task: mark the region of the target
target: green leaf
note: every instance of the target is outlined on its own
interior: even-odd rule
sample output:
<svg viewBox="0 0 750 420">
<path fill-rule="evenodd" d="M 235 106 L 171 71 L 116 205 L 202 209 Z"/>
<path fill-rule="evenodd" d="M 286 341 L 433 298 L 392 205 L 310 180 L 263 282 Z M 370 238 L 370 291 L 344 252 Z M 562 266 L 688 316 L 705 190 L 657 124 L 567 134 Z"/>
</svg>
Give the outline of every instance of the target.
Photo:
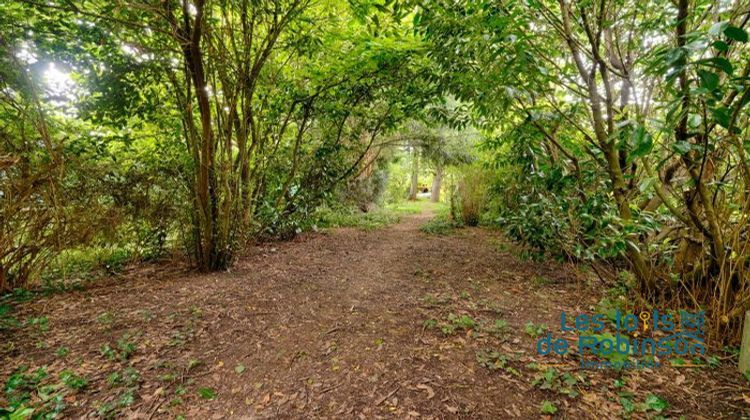
<svg viewBox="0 0 750 420">
<path fill-rule="evenodd" d="M 729 25 L 724 29 L 724 33 L 727 37 L 737 41 L 743 43 L 748 41 L 748 35 L 746 31 L 741 28 L 735 26 Z"/>
<path fill-rule="evenodd" d="M 22 406 L 17 408 L 13 411 L 9 413 L 8 420 L 14 420 L 19 419 L 17 420 L 25 419 L 29 417 L 34 413 L 34 409 L 29 407 L 24 407 Z M 1 409 L 0 414 L 3 414 Z"/>
<path fill-rule="evenodd" d="M 717 41 L 716 41 L 712 44 L 714 48 L 720 51 L 726 51 L 729 49 L 729 45 L 726 42 L 719 40 Z"/>
<path fill-rule="evenodd" d="M 635 410 L 635 406 L 631 399 L 630 399 L 626 397 L 621 397 L 620 402 L 623 409 L 625 413 L 631 413 Z"/>
<path fill-rule="evenodd" d="M 726 59 L 722 57 L 713 57 L 708 59 L 699 60 L 698 63 L 707 65 L 721 70 L 727 74 L 733 74 L 733 67 L 731 63 Z"/>
<path fill-rule="evenodd" d="M 677 142 L 672 145 L 672 149 L 677 153 L 682 155 L 687 153 L 691 150 L 691 146 L 689 142 L 685 141 L 680 141 L 678 142 Z"/>
<path fill-rule="evenodd" d="M 649 394 L 645 400 L 645 406 L 646 410 L 653 410 L 657 412 L 661 412 L 667 408 L 669 404 L 663 399 L 653 394 Z"/>
<path fill-rule="evenodd" d="M 698 69 L 698 75 L 701 81 L 701 86 L 711 91 L 712 91 L 718 88 L 720 79 L 718 74 L 706 70 Z"/>
<path fill-rule="evenodd" d="M 711 110 L 713 115 L 716 120 L 718 124 L 725 128 L 729 128 L 730 123 L 731 119 L 731 115 L 730 110 L 726 107 L 719 107 Z"/>
<path fill-rule="evenodd" d="M 541 405 L 540 409 L 541 413 L 546 414 L 555 414 L 558 410 L 556 406 L 551 402 L 547 400 L 544 400 Z"/>
<path fill-rule="evenodd" d="M 711 28 L 709 30 L 709 34 L 713 36 L 719 36 L 727 26 L 727 22 L 718 22 L 714 24 L 713 24 Z"/>
<path fill-rule="evenodd" d="M 215 398 L 216 396 L 216 391 L 211 388 L 204 387 L 199 389 L 198 392 L 201 398 L 205 399 L 206 400 L 211 400 Z"/>
<path fill-rule="evenodd" d="M 83 377 L 76 374 L 70 369 L 66 369 L 61 372 L 59 376 L 64 385 L 72 389 L 76 390 L 80 390 L 84 388 L 88 385 L 88 381 Z"/>
<path fill-rule="evenodd" d="M 631 162 L 637 158 L 647 155 L 653 149 L 653 139 L 643 126 L 639 125 L 632 133 L 632 137 L 633 149 L 628 157 L 628 162 Z"/>
<path fill-rule="evenodd" d="M 241 364 L 236 365 L 236 366 L 234 369 L 237 374 L 239 374 L 243 373 L 246 369 L 244 365 L 240 363 Z"/>
</svg>

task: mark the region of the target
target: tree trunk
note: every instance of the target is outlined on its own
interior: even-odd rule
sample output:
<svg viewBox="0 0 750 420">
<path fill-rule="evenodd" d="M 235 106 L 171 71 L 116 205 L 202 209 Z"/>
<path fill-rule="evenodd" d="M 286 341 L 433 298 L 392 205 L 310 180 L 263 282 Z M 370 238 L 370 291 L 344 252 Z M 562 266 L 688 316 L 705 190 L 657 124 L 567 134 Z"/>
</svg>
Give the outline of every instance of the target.
<svg viewBox="0 0 750 420">
<path fill-rule="evenodd" d="M 408 200 L 417 200 L 418 188 L 419 162 L 419 153 L 417 147 L 412 147 L 412 166 L 411 181 Z"/>
<path fill-rule="evenodd" d="M 431 192 L 431 201 L 436 203 L 440 201 L 440 191 L 442 182 L 443 174 L 443 169 L 442 165 L 437 165 L 436 171 L 433 180 Z"/>
</svg>

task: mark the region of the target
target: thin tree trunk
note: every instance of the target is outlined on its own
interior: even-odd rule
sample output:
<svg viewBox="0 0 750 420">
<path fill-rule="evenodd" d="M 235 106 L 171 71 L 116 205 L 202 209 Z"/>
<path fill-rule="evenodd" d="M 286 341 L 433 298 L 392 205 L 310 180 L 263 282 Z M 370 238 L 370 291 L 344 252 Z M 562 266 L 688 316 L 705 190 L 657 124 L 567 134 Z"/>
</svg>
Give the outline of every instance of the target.
<svg viewBox="0 0 750 420">
<path fill-rule="evenodd" d="M 433 180 L 431 192 L 431 201 L 436 203 L 440 201 L 440 193 L 443 175 L 444 170 L 442 165 L 437 165 L 436 171 Z"/>
<path fill-rule="evenodd" d="M 419 153 L 417 147 L 412 147 L 412 166 L 411 181 L 409 195 L 409 200 L 416 200 L 418 192 L 418 185 L 419 163 Z"/>
</svg>

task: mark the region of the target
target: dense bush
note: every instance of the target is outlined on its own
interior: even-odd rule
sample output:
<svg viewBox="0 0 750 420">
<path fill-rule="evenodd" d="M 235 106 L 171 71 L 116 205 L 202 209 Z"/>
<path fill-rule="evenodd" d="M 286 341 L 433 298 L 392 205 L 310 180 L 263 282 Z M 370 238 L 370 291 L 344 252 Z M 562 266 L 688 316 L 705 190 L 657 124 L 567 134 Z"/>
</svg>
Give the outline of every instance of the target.
<svg viewBox="0 0 750 420">
<path fill-rule="evenodd" d="M 519 2 L 500 6 L 493 2 L 446 1 L 432 1 L 418 15 L 418 30 L 431 46 L 431 56 L 444 73 L 452 94 L 468 104 L 467 118 L 486 130 L 485 161 L 489 169 L 503 174 L 497 185 L 494 213 L 514 237 L 539 250 L 567 258 L 604 259 L 630 269 L 636 280 L 634 291 L 646 302 L 708 310 L 713 336 L 725 340 L 737 340 L 741 318 L 750 305 L 750 259 L 748 255 L 750 166 L 747 149 L 750 123 L 749 45 L 746 12 L 738 3 L 717 9 L 710 1 L 678 2 L 667 8 L 658 3 L 602 1 L 595 10 L 570 1 Z"/>
<path fill-rule="evenodd" d="M 468 226 L 478 226 L 483 211 L 486 199 L 486 190 L 485 175 L 481 168 L 475 167 L 465 167 L 461 173 L 461 176 L 457 183 L 456 190 L 452 197 L 453 202 L 452 204 L 453 208 L 458 210 L 458 214 L 462 223 Z"/>
<path fill-rule="evenodd" d="M 228 268 L 237 250 L 259 237 L 290 237 L 309 226 L 318 206 L 343 200 L 365 209 L 382 198 L 386 177 L 380 139 L 408 116 L 420 112 L 435 90 L 415 37 L 397 26 L 385 32 L 371 30 L 367 15 L 387 15 L 387 10 L 360 10 L 353 4 L 321 4 L 294 0 L 277 2 L 200 2 L 185 8 L 170 0 L 145 9 L 128 4 L 51 2 L 43 4 L 10 2 L 0 18 L 0 191 L 0 292 L 89 270 L 116 271 L 129 262 L 157 259 L 170 252 L 181 251 L 202 271 Z"/>
</svg>

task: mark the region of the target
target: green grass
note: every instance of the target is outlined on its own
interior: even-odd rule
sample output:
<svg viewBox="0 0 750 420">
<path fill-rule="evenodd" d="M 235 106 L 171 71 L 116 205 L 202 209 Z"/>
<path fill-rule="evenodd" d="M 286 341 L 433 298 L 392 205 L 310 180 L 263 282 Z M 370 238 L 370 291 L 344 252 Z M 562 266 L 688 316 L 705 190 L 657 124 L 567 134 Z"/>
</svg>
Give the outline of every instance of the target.
<svg viewBox="0 0 750 420">
<path fill-rule="evenodd" d="M 432 203 L 427 200 L 419 200 L 415 201 L 404 201 L 400 203 L 388 205 L 365 213 L 354 207 L 347 207 L 343 206 L 331 207 L 325 206 L 318 209 L 315 216 L 317 227 L 323 228 L 352 227 L 368 231 L 384 227 L 399 222 L 403 216 L 419 214 L 426 211 L 442 211 L 443 208 L 447 209 L 446 205 L 442 203 Z"/>
<path fill-rule="evenodd" d="M 426 199 L 417 199 L 419 200 L 410 201 L 406 200 L 395 204 L 389 204 L 385 208 L 401 215 L 410 215 L 419 214 L 428 211 L 432 211 L 438 214 L 448 213 L 449 209 L 448 205 L 445 203 L 434 203 Z"/>
<path fill-rule="evenodd" d="M 126 247 L 94 247 L 66 250 L 57 255 L 42 275 L 42 286 L 46 289 L 63 289 L 70 286 L 69 282 L 75 283 L 81 280 L 93 280 L 102 276 L 122 272 L 126 265 L 134 259 L 134 251 Z"/>
<path fill-rule="evenodd" d="M 364 213 L 355 208 L 338 208 L 334 209 L 327 207 L 322 207 L 316 211 L 317 227 L 324 228 L 352 227 L 368 231 L 384 227 L 399 222 L 400 216 L 387 210 L 379 209 Z"/>
<path fill-rule="evenodd" d="M 460 228 L 462 226 L 451 218 L 449 212 L 449 207 L 442 203 L 435 204 L 435 210 L 436 216 L 420 227 L 420 230 L 425 233 L 439 235 L 447 235 L 452 233 L 456 228 Z"/>
</svg>

